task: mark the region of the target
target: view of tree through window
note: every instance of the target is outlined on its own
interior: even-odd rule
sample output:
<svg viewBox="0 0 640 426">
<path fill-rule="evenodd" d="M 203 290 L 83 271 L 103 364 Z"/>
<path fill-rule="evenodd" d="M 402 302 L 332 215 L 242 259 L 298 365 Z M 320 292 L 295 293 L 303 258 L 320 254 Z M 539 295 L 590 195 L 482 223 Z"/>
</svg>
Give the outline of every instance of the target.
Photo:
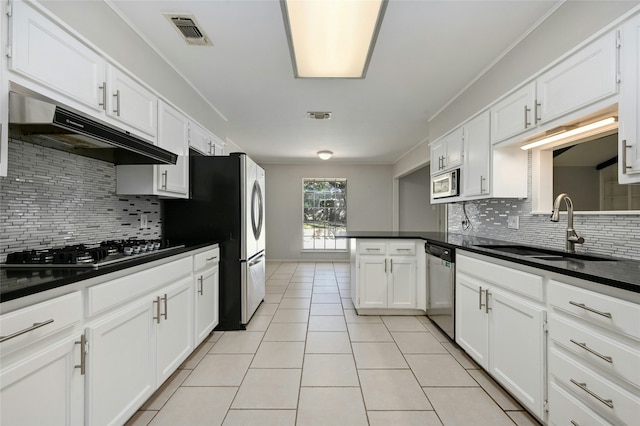
<svg viewBox="0 0 640 426">
<path fill-rule="evenodd" d="M 303 186 L 304 207 L 303 216 L 303 250 L 347 250 L 347 240 L 341 238 L 335 239 L 335 233 L 346 230 L 347 220 L 347 179 L 304 179 Z"/>
</svg>

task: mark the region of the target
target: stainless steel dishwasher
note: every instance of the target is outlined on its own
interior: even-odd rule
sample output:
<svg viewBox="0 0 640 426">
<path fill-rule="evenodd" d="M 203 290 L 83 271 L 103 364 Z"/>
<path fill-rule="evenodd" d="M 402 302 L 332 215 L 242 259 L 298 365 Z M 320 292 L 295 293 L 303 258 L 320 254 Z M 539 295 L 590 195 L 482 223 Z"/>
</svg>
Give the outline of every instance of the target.
<svg viewBox="0 0 640 426">
<path fill-rule="evenodd" d="M 427 242 L 425 245 L 425 251 L 427 255 L 428 275 L 427 315 L 435 324 L 453 340 L 455 335 L 455 249 L 450 247 L 446 247 L 433 242 Z"/>
</svg>

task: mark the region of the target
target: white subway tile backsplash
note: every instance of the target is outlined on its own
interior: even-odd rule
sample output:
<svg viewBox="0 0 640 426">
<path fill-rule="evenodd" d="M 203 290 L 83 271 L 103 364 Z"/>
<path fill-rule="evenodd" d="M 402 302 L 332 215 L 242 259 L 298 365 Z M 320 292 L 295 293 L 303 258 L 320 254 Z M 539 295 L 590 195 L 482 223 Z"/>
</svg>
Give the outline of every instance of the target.
<svg viewBox="0 0 640 426">
<path fill-rule="evenodd" d="M 4 262 L 9 252 L 31 249 L 40 249 L 70 244 L 95 243 L 103 240 L 132 238 L 153 239 L 161 237 L 161 221 L 160 202 L 157 196 L 120 196 L 115 193 L 116 183 L 115 165 L 109 163 L 48 148 L 11 138 L 8 153 L 8 176 L 0 179 L 0 262 Z M 149 229 L 139 230 L 138 217 L 143 213 L 148 216 Z"/>
<path fill-rule="evenodd" d="M 531 199 L 491 199 L 467 202 L 465 207 L 472 226 L 468 229 L 463 229 L 462 222 L 464 215 L 461 203 L 448 204 L 448 232 L 470 235 L 474 235 L 524 244 L 542 246 L 561 250 L 565 250 L 566 215 L 561 215 L 560 222 L 554 223 L 549 220 L 550 215 L 532 214 Z M 575 246 L 578 251 L 640 260 L 640 214 L 629 214 L 619 215 L 602 213 L 598 215 L 574 215 L 574 227 L 580 236 L 585 237 L 585 244 Z M 519 229 L 508 229 L 507 224 L 507 215 L 520 215 Z M 529 172 L 528 193 L 531 194 L 531 154 L 529 160 Z"/>
</svg>

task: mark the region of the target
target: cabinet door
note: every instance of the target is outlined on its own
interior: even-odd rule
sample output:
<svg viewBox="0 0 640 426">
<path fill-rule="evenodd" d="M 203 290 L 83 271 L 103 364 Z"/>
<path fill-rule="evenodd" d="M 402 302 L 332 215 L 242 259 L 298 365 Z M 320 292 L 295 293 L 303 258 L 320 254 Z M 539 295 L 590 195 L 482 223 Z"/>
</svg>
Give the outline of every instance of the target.
<svg viewBox="0 0 640 426">
<path fill-rule="evenodd" d="M 358 285 L 360 290 L 359 306 L 363 308 L 387 308 L 388 289 L 387 278 L 387 258 L 380 256 L 359 256 L 359 269 L 358 273 L 359 279 Z"/>
<path fill-rule="evenodd" d="M 7 425 L 84 425 L 84 377 L 75 366 L 80 364 L 80 346 L 74 343 L 80 339 L 77 335 L 75 338 L 68 338 L 50 345 L 38 352 L 32 354 L 26 347 L 24 358 L 14 364 L 2 366 L 0 398 L 0 424 Z"/>
<path fill-rule="evenodd" d="M 492 288 L 486 301 L 489 306 L 489 351 L 490 355 L 489 370 L 492 375 L 524 405 L 540 418 L 544 418 L 544 410 L 543 405 L 545 393 L 545 381 L 546 377 L 544 365 L 546 350 L 544 324 L 547 312 L 542 308 L 529 303 L 523 299 Z"/>
<path fill-rule="evenodd" d="M 173 373 L 188 356 L 193 348 L 193 312 L 192 308 L 193 292 L 192 279 L 190 275 L 175 285 L 165 290 L 154 303 L 156 312 L 160 314 L 159 318 L 156 322 L 157 334 L 157 383 L 162 383 Z"/>
<path fill-rule="evenodd" d="M 463 154 L 463 128 L 458 128 L 447 136 L 445 137 L 446 143 L 446 159 L 444 164 L 446 169 L 452 168 L 458 166 L 462 164 Z"/>
<path fill-rule="evenodd" d="M 495 105 L 490 109 L 491 119 L 491 143 L 495 144 L 524 132 L 535 126 L 534 118 L 535 92 L 535 82 L 532 82 L 511 94 Z"/>
<path fill-rule="evenodd" d="M 217 266 L 196 275 L 195 282 L 195 341 L 194 346 L 199 345 L 211 332 L 218 323 L 219 319 L 218 307 L 219 285 L 219 268 Z"/>
<path fill-rule="evenodd" d="M 89 350 L 87 370 L 88 401 L 87 406 L 87 424 L 97 425 L 124 424 L 156 389 L 155 358 L 156 347 L 152 304 L 149 299 L 144 299 L 107 318 L 101 322 L 87 328 L 87 337 L 89 344 Z"/>
<path fill-rule="evenodd" d="M 390 256 L 389 261 L 388 301 L 388 308 L 397 308 L 412 309 L 416 308 L 416 291 L 417 287 L 416 274 L 417 263 L 415 257 Z"/>
<path fill-rule="evenodd" d="M 444 169 L 445 168 L 446 150 L 446 142 L 444 139 L 440 139 L 431 145 L 431 155 L 430 159 L 431 169 L 431 173 L 433 174 Z"/>
<path fill-rule="evenodd" d="M 467 196 L 473 196 L 486 194 L 490 194 L 490 152 L 491 146 L 489 136 L 489 114 L 487 111 L 471 121 L 464 126 L 464 165 L 462 195 Z"/>
<path fill-rule="evenodd" d="M 177 195 L 188 196 L 189 183 L 188 178 L 188 119 L 178 111 L 163 102 L 160 102 L 159 109 L 159 124 L 158 145 L 179 155 L 176 165 L 157 165 L 158 195 Z"/>
<path fill-rule="evenodd" d="M 620 184 L 640 183 L 640 15 L 625 24 L 623 28 L 623 36 L 621 56 L 622 80 L 619 107 L 619 158 L 623 160 L 618 162 L 619 171 L 618 178 Z"/>
<path fill-rule="evenodd" d="M 211 139 L 211 135 L 205 129 L 194 122 L 189 122 L 189 146 L 194 149 L 205 155 L 215 155 L 214 151 L 214 147 Z"/>
<path fill-rule="evenodd" d="M 483 283 L 473 278 L 463 274 L 456 273 L 455 319 L 455 340 L 479 365 L 486 369 L 489 367 L 488 358 L 489 349 L 488 344 L 488 316 L 486 310 L 486 296 L 485 292 L 487 287 L 483 287 Z"/>
<path fill-rule="evenodd" d="M 12 2 L 11 26 L 12 50 L 8 65 L 11 70 L 42 86 L 46 90 L 65 96 L 62 100 L 76 107 L 83 106 L 94 111 L 102 111 L 104 106 L 102 86 L 105 80 L 105 61 L 95 52 L 79 41 L 73 36 L 49 20 L 24 2 Z"/>
<path fill-rule="evenodd" d="M 543 74 L 536 80 L 537 86 L 538 115 L 535 120 L 540 123 L 547 122 L 574 111 L 617 93 L 617 82 L 616 33 L 612 32 L 580 50 Z"/>
<path fill-rule="evenodd" d="M 155 142 L 157 135 L 158 98 L 151 92 L 116 67 L 109 65 L 107 69 L 107 81 L 108 103 L 107 114 L 115 118 L 118 122 L 123 123 L 128 126 L 136 133 L 145 138 Z"/>
</svg>

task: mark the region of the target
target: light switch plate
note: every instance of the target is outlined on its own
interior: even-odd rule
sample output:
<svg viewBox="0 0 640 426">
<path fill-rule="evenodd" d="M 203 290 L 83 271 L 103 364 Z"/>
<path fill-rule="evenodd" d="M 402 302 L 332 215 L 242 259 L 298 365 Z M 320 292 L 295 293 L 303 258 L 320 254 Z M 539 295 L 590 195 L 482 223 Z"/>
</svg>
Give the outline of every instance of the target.
<svg viewBox="0 0 640 426">
<path fill-rule="evenodd" d="M 148 227 L 148 216 L 145 214 L 141 214 L 140 217 L 140 229 L 147 229 Z"/>
<path fill-rule="evenodd" d="M 515 215 L 513 216 L 508 216 L 507 221 L 507 225 L 509 229 L 519 229 L 519 216 Z"/>
</svg>

